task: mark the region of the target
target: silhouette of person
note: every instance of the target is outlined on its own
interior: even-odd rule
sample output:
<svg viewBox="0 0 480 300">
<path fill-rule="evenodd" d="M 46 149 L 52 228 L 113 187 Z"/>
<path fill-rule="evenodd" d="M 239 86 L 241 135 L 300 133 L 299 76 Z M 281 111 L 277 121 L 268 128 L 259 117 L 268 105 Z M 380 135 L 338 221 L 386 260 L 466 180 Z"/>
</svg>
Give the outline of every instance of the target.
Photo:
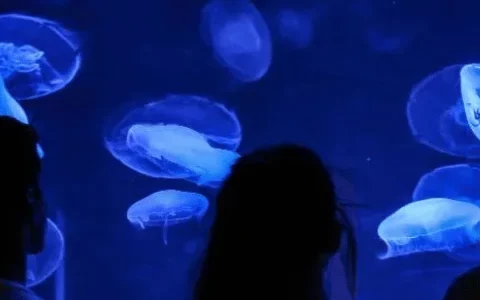
<svg viewBox="0 0 480 300">
<path fill-rule="evenodd" d="M 35 130 L 30 126 L 9 117 L 0 116 L 0 139 L 2 143 L 0 150 L 0 171 L 1 175 L 0 186 L 0 234 L 2 253 L 0 257 L 0 300 L 27 300 L 40 299 L 31 291 L 25 287 L 26 277 L 26 255 L 39 253 L 43 249 L 46 224 L 45 212 L 38 181 L 40 172 L 41 164 L 37 151 L 37 136 Z"/>
<path fill-rule="evenodd" d="M 339 248 L 343 230 L 349 231 L 353 241 L 353 233 L 341 223 L 332 180 L 319 157 L 309 149 L 294 145 L 281 145 L 253 152 L 239 159 L 233 167 L 230 175 L 224 183 L 217 197 L 216 214 L 210 233 L 210 239 L 196 285 L 194 295 L 195 300 L 228 299 L 267 299 L 304 300 L 325 299 L 325 288 L 323 284 L 323 273 L 329 261 Z M 356 253 L 355 244 L 350 249 L 354 260 Z"/>
<path fill-rule="evenodd" d="M 449 287 L 443 299 L 446 300 L 476 300 L 480 299 L 480 267 L 475 267 L 462 274 L 457 277 Z"/>
</svg>

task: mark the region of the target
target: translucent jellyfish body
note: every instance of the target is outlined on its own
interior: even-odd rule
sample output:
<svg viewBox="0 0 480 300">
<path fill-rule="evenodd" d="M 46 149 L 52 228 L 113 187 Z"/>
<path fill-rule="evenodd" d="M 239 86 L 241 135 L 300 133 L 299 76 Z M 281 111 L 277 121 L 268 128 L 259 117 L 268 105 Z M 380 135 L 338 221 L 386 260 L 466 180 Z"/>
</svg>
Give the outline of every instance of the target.
<svg viewBox="0 0 480 300">
<path fill-rule="evenodd" d="M 480 166 L 475 164 L 458 164 L 439 167 L 423 175 L 418 182 L 413 192 L 412 198 L 414 202 L 424 199 L 441 197 L 461 201 L 476 203 L 480 203 Z"/>
<path fill-rule="evenodd" d="M 54 222 L 49 219 L 47 221 L 47 226 L 45 238 L 45 248 L 41 253 L 34 255 L 29 255 L 27 258 L 27 280 L 26 284 L 30 287 L 35 286 L 41 283 L 51 276 L 56 271 L 64 257 L 65 249 L 65 245 L 63 235 Z"/>
<path fill-rule="evenodd" d="M 0 115 L 12 117 L 25 124 L 29 124 L 28 118 L 25 112 L 18 102 L 12 97 L 4 83 L 3 79 L 0 76 Z M 44 154 L 43 150 L 40 145 L 37 145 L 37 151 L 40 158 L 43 158 Z"/>
<path fill-rule="evenodd" d="M 189 128 L 177 125 L 162 125 L 138 124 L 132 126 L 128 132 L 127 137 L 127 146 L 131 149 L 158 163 L 164 171 L 163 178 L 184 178 L 192 181 L 200 185 L 205 185 L 213 187 L 217 187 L 228 175 L 231 167 L 239 157 L 237 153 L 232 151 L 214 148 L 210 146 L 205 138 L 199 133 Z"/>
<path fill-rule="evenodd" d="M 163 240 L 166 245 L 168 241 L 167 231 L 169 226 L 173 226 L 182 223 L 187 222 L 193 219 L 200 221 L 208 210 L 209 203 L 207 198 L 200 194 L 175 190 L 164 190 L 152 194 L 130 206 L 127 212 L 127 218 L 131 224 L 143 229 L 150 227 L 163 227 Z"/>
<path fill-rule="evenodd" d="M 480 143 L 480 64 L 469 64 L 462 67 L 460 74 L 461 90 L 462 98 L 466 116 L 469 126 L 472 131 L 479 140 L 478 142 Z"/>
<path fill-rule="evenodd" d="M 158 178 L 186 178 L 191 177 L 193 173 L 185 170 L 185 166 L 180 169 L 174 168 L 176 164 L 159 157 L 171 157 L 172 152 L 177 151 L 176 162 L 181 161 L 179 157 L 186 157 L 187 148 L 183 149 L 176 146 L 188 144 L 191 148 L 195 145 L 203 147 L 205 141 L 213 148 L 217 150 L 217 155 L 222 156 L 222 150 L 226 150 L 225 155 L 237 149 L 241 141 L 242 133 L 240 124 L 234 112 L 220 104 L 201 97 L 190 95 L 169 95 L 165 99 L 145 105 L 131 111 L 110 129 L 105 138 L 106 146 L 113 156 L 129 167 L 145 175 Z M 162 138 L 153 143 L 156 134 Z M 197 133 L 188 132 L 188 128 Z M 177 127 L 163 125 L 178 125 Z M 130 142 L 126 142 L 130 135 Z M 203 141 L 198 137 L 202 135 Z M 156 151 L 153 146 L 157 147 Z M 174 136 L 178 133 L 178 137 Z"/>
<path fill-rule="evenodd" d="M 0 70 L 0 74 L 5 80 L 9 90 L 15 99 L 20 100 L 33 99 L 53 93 L 63 88 L 73 79 L 80 67 L 81 59 L 76 38 L 74 34 L 68 31 L 59 24 L 55 22 L 36 17 L 18 14 L 5 14 L 0 16 Z"/>
<path fill-rule="evenodd" d="M 480 158 L 480 142 L 471 129 L 465 113 L 465 107 L 462 98 L 460 84 L 460 71 L 463 65 L 453 65 L 445 68 L 428 76 L 413 88 L 407 107 L 407 117 L 411 131 L 416 140 L 438 151 L 452 155 L 470 158 Z"/>
<path fill-rule="evenodd" d="M 412 196 L 413 200 L 416 201 L 423 199 L 437 197 L 442 197 L 470 203 L 474 204 L 478 206 L 480 203 L 480 172 L 480 166 L 475 164 L 459 164 L 455 165 L 444 166 L 433 170 L 423 175 L 417 184 Z M 457 260 L 464 262 L 476 262 L 480 261 L 480 247 L 477 244 L 464 247 L 458 248 L 451 252 L 448 252 L 447 255 Z"/>
<path fill-rule="evenodd" d="M 456 248 L 460 248 L 472 245 L 479 242 L 480 236 L 478 223 L 480 222 L 480 208 L 470 203 L 443 198 L 433 198 L 410 203 L 404 206 L 381 222 L 377 229 L 378 236 L 387 244 L 387 251 L 378 258 L 385 259 L 393 257 L 409 255 L 414 253 L 438 251 L 451 251 Z"/>
<path fill-rule="evenodd" d="M 226 1 L 214 0 L 205 6 L 203 10 L 201 29 L 205 40 L 213 49 L 216 59 L 220 64 L 229 69 L 232 74 L 239 80 L 246 82 L 256 81 L 262 78 L 267 72 L 271 64 L 272 54 L 271 38 L 269 30 L 262 16 L 253 4 L 248 1 Z"/>
</svg>

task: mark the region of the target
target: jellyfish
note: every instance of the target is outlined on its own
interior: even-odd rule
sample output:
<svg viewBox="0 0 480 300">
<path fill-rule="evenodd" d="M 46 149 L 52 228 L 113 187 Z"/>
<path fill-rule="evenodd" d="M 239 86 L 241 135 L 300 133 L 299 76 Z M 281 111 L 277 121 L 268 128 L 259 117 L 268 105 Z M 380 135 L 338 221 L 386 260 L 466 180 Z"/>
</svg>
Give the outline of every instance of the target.
<svg viewBox="0 0 480 300">
<path fill-rule="evenodd" d="M 477 138 L 480 139 L 480 71 L 480 64 L 469 64 L 462 67 L 460 74 L 461 92 L 464 108 L 467 120 L 470 128 Z"/>
<path fill-rule="evenodd" d="M 435 169 L 423 175 L 417 184 L 412 195 L 413 201 L 417 201 L 423 199 L 437 197 L 442 197 L 470 203 L 480 206 L 480 186 L 478 183 L 480 180 L 480 165 L 468 163 L 470 164 L 460 164 L 444 166 Z M 462 262 L 476 262 L 480 261 L 480 246 L 475 244 L 467 247 L 458 248 L 453 251 L 445 253 L 450 257 Z"/>
<path fill-rule="evenodd" d="M 278 29 L 281 39 L 289 43 L 298 48 L 305 48 L 309 46 L 312 42 L 314 34 L 314 26 L 313 13 L 309 11 L 297 11 L 290 9 L 283 9 L 278 13 L 277 18 Z"/>
<path fill-rule="evenodd" d="M 155 162 L 165 171 L 163 178 L 181 178 L 189 180 L 201 185 L 216 187 L 222 182 L 230 172 L 231 167 L 239 157 L 236 152 L 222 149 L 213 148 L 201 134 L 189 128 L 177 125 L 162 125 L 136 124 L 131 127 L 127 134 L 127 146 L 134 151 Z"/>
<path fill-rule="evenodd" d="M 127 214 L 127 218 L 131 224 L 142 229 L 149 227 L 163 227 L 163 241 L 166 246 L 168 243 L 168 239 L 167 232 L 169 227 L 179 224 L 187 222 L 193 219 L 200 221 L 208 210 L 209 204 L 208 199 L 201 194 L 176 190 L 163 190 L 152 194 L 138 201 L 129 207 Z"/>
<path fill-rule="evenodd" d="M 262 16 L 253 4 L 248 1 L 227 1 L 213 0 L 204 7 L 202 16 L 201 29 L 205 42 L 213 48 L 215 59 L 223 66 L 230 70 L 234 77 L 239 80 L 245 82 L 251 82 L 259 80 L 266 74 L 270 66 L 272 57 L 272 50 L 270 32 Z"/>
<path fill-rule="evenodd" d="M 480 185 L 478 184 L 480 181 L 480 165 L 470 163 L 468 164 L 459 164 L 443 166 L 428 172 L 421 177 L 414 190 L 412 196 L 413 201 L 418 201 L 423 199 L 440 197 L 445 198 L 468 202 L 475 204 L 480 203 Z"/>
<path fill-rule="evenodd" d="M 0 76 L 0 115 L 12 117 L 25 124 L 29 124 L 27 116 L 25 112 L 18 102 L 12 97 L 6 87 L 4 81 Z M 37 143 L 37 152 L 40 158 L 43 158 L 44 152 L 41 146 Z"/>
<path fill-rule="evenodd" d="M 131 130 L 131 126 L 142 124 L 151 126 L 150 130 L 144 132 L 154 132 L 153 128 L 162 128 L 154 125 L 177 125 L 188 128 L 202 135 L 212 148 L 235 151 L 241 142 L 242 134 L 241 126 L 235 113 L 221 104 L 202 97 L 191 95 L 168 95 L 163 99 L 138 107 L 121 116 L 120 121 L 115 120 L 114 126 L 108 128 L 105 137 L 105 144 L 108 151 L 117 159 L 125 165 L 134 170 L 145 175 L 157 178 L 172 178 L 172 173 L 176 174 L 175 178 L 188 177 L 192 174 L 180 174 L 179 170 L 167 171 L 165 167 L 166 161 L 161 161 L 143 153 L 138 152 L 141 148 L 145 148 L 146 144 L 142 142 L 138 142 L 143 147 L 130 147 L 134 144 L 127 145 L 127 137 L 130 130 L 130 137 L 141 138 L 135 132 L 139 133 L 140 131 Z M 136 129 L 146 129 L 145 126 Z M 186 134 L 186 130 L 181 131 Z M 163 134 L 168 133 L 163 130 Z"/>
<path fill-rule="evenodd" d="M 26 284 L 29 288 L 35 286 L 41 283 L 47 279 L 56 271 L 64 257 L 65 249 L 65 245 L 63 235 L 55 223 L 51 220 L 47 218 L 47 227 L 45 235 L 45 248 L 38 254 L 27 256 L 27 279 Z"/>
<path fill-rule="evenodd" d="M 454 65 L 445 68 L 430 75 L 415 86 L 411 92 L 406 111 L 409 125 L 413 136 L 419 142 L 440 152 L 455 156 L 459 156 L 469 158 L 480 158 L 480 142 L 471 129 L 465 113 L 465 107 L 462 99 L 460 77 L 460 71 L 463 65 Z"/>
<path fill-rule="evenodd" d="M 470 203 L 443 198 L 432 198 L 410 203 L 402 207 L 382 221 L 378 227 L 377 232 L 379 237 L 384 241 L 387 246 L 387 251 L 383 254 L 379 256 L 379 259 L 386 259 L 399 256 L 404 256 L 416 253 L 426 252 L 443 251 L 449 252 L 455 249 L 472 245 L 479 242 L 480 236 L 479 230 L 480 214 L 480 208 Z"/>
<path fill-rule="evenodd" d="M 33 99 L 53 93 L 62 89 L 73 80 L 81 65 L 81 59 L 78 40 L 75 34 L 62 27 L 59 23 L 36 17 L 19 14 L 2 14 L 0 18 L 0 63 L 0 76 L 4 79 L 9 90 L 13 97 L 19 101 Z"/>
</svg>

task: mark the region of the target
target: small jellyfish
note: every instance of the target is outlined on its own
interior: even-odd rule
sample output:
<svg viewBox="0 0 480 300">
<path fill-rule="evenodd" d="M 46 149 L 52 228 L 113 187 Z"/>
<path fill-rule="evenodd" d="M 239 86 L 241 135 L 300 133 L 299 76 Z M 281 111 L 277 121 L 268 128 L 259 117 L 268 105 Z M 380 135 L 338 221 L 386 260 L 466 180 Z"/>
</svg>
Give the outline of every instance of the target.
<svg viewBox="0 0 480 300">
<path fill-rule="evenodd" d="M 470 127 L 475 136 L 480 140 L 480 74 L 480 64 L 469 64 L 462 67 L 460 73 L 461 91 L 464 108 L 465 113 Z"/>
<path fill-rule="evenodd" d="M 169 161 L 160 161 L 149 153 L 140 151 L 148 148 L 152 149 L 156 147 L 147 147 L 148 133 L 154 132 L 154 128 L 162 130 L 162 126 L 156 127 L 156 125 L 176 125 L 190 129 L 202 135 L 211 147 L 220 150 L 236 151 L 241 141 L 242 135 L 241 126 L 235 113 L 223 105 L 199 96 L 187 95 L 169 95 L 164 99 L 141 106 L 121 116 L 120 121 L 115 120 L 114 126 L 106 129 L 105 144 L 107 148 L 114 157 L 130 168 L 145 175 L 157 178 L 172 178 L 172 172 L 178 178 L 190 177 L 190 173 L 182 175 L 180 170 L 174 170 L 164 167 Z M 127 138 L 130 131 L 130 138 L 136 137 L 131 141 L 137 141 L 127 146 Z M 164 130 L 160 134 L 167 137 L 171 135 L 172 131 Z M 132 126 L 143 124 L 143 127 L 138 127 L 132 131 Z M 184 129 L 182 137 L 190 136 Z M 178 138 L 174 140 L 177 144 L 182 141 Z M 160 143 L 155 143 L 159 154 L 158 148 Z M 138 147 L 131 147 L 136 143 Z M 176 149 L 173 146 L 167 149 Z M 146 125 L 151 128 L 146 130 Z"/>
<path fill-rule="evenodd" d="M 208 210 L 209 203 L 207 198 L 200 194 L 175 190 L 164 190 L 152 194 L 142 199 L 131 205 L 127 212 L 127 218 L 130 223 L 142 229 L 149 227 L 163 227 L 163 240 L 165 245 L 169 244 L 167 233 L 168 227 L 187 222 L 193 219 L 200 221 Z"/>
<path fill-rule="evenodd" d="M 134 151 L 155 162 L 165 171 L 163 178 L 181 178 L 192 181 L 200 185 L 215 187 L 219 186 L 230 172 L 231 167 L 240 156 L 235 152 L 211 147 L 203 135 L 189 128 L 177 125 L 160 125 L 138 124 L 132 126 L 127 133 L 127 146 Z"/>
<path fill-rule="evenodd" d="M 379 237 L 384 241 L 387 246 L 387 251 L 378 257 L 381 259 L 386 259 L 398 256 L 405 256 L 415 253 L 441 251 L 452 251 L 456 248 L 460 248 L 478 243 L 480 236 L 478 225 L 480 221 L 480 208 L 470 203 L 453 200 L 445 198 L 432 198 L 410 203 L 402 207 L 382 221 L 378 227 L 377 232 Z"/>
<path fill-rule="evenodd" d="M 204 7 L 203 11 L 201 29 L 206 43 L 212 46 L 216 59 L 220 64 L 229 69 L 236 79 L 246 82 L 252 82 L 261 79 L 267 72 L 270 66 L 272 57 L 272 50 L 270 32 L 262 16 L 253 4 L 248 1 L 225 1 L 213 0 Z"/>
<path fill-rule="evenodd" d="M 454 65 L 445 68 L 430 75 L 423 80 L 412 89 L 408 103 L 406 112 L 409 124 L 412 134 L 417 141 L 436 150 L 447 154 L 469 158 L 480 158 L 480 142 L 472 131 L 466 116 L 460 86 L 460 71 L 463 65 Z"/>
<path fill-rule="evenodd" d="M 18 14 L 2 14 L 0 18 L 0 63 L 0 75 L 4 79 L 9 90 L 15 99 L 20 100 L 33 99 L 53 93 L 63 88 L 72 81 L 80 68 L 81 62 L 78 40 L 73 33 L 65 29 L 58 23 L 37 17 Z"/>
<path fill-rule="evenodd" d="M 43 282 L 51 276 L 56 271 L 64 257 L 65 251 L 65 246 L 63 234 L 57 226 L 52 220 L 48 219 L 47 222 L 47 226 L 45 236 L 45 248 L 39 254 L 27 256 L 27 280 L 26 284 L 29 288 L 35 286 Z"/>
<path fill-rule="evenodd" d="M 283 9 L 278 13 L 277 17 L 278 31 L 280 35 L 281 39 L 289 43 L 298 48 L 305 48 L 309 46 L 312 42 L 314 34 L 314 26 L 313 13 L 309 11 L 297 11 L 290 9 Z"/>
<path fill-rule="evenodd" d="M 0 115 L 12 117 L 25 124 L 29 124 L 28 118 L 25 112 L 18 102 L 11 96 L 2 78 L 0 76 Z M 44 152 L 40 145 L 37 144 L 37 151 L 40 158 L 43 158 Z"/>
</svg>

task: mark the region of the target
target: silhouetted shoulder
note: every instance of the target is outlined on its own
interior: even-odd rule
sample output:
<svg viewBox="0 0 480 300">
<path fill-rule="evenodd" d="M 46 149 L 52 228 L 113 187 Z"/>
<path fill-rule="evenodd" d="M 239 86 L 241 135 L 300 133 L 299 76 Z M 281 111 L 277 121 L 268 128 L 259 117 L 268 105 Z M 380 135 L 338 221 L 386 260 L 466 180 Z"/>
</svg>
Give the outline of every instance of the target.
<svg viewBox="0 0 480 300">
<path fill-rule="evenodd" d="M 480 267 L 476 267 L 458 276 L 453 282 L 448 289 L 445 295 L 444 300 L 476 300 L 480 299 Z"/>
</svg>

